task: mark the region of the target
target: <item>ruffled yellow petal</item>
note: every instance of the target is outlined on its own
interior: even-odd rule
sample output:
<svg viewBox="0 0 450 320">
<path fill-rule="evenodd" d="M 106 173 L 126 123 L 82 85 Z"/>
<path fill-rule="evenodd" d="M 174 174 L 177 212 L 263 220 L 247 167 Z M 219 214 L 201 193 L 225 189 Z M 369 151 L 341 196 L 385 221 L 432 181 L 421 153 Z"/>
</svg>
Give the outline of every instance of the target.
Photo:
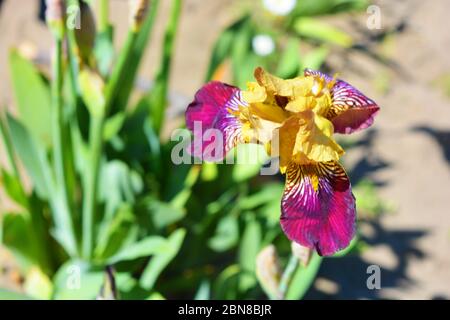
<svg viewBox="0 0 450 320">
<path fill-rule="evenodd" d="M 246 91 L 242 91 L 242 96 L 243 100 L 250 104 L 253 103 L 264 102 L 267 98 L 267 96 L 266 89 L 262 86 L 255 82 L 248 82 L 247 85 L 247 89 Z"/>
<path fill-rule="evenodd" d="M 333 131 L 333 124 L 325 118 L 314 114 L 315 113 L 310 110 L 297 114 L 288 119 L 280 128 L 280 167 L 283 171 L 289 163 L 292 160 L 299 164 L 309 164 L 315 162 L 337 161 L 340 156 L 344 154 L 344 150 L 338 145 L 332 137 Z"/>
</svg>

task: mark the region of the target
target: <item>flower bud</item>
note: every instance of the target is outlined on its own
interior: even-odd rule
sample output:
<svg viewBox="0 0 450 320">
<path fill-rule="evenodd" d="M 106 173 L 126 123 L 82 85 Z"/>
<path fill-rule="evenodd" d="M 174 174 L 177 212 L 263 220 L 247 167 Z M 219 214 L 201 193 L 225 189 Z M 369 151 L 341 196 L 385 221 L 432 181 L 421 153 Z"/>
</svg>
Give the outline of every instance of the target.
<svg viewBox="0 0 450 320">
<path fill-rule="evenodd" d="M 302 265 L 302 266 L 307 267 L 310 261 L 312 254 L 312 250 L 309 248 L 303 246 L 295 242 L 291 242 L 291 250 L 293 255 L 298 258 Z"/>
<path fill-rule="evenodd" d="M 278 256 L 276 250 L 275 246 L 269 245 L 260 251 L 256 259 L 256 275 L 261 285 L 264 290 L 270 297 L 274 297 L 278 298 L 280 297 L 279 290 L 278 291 L 281 275 L 281 270 Z"/>
<path fill-rule="evenodd" d="M 64 24 L 65 20 L 65 0 L 46 0 L 46 10 L 45 15 L 47 24 L 56 37 L 61 38 L 63 37 L 65 28 Z"/>
<path fill-rule="evenodd" d="M 89 64 L 94 46 L 95 39 L 96 33 L 96 26 L 94 16 L 92 11 L 89 5 L 81 1 L 80 6 L 80 28 L 75 28 L 75 37 L 79 52 L 78 53 L 80 58 L 83 63 Z"/>
<path fill-rule="evenodd" d="M 130 24 L 133 32 L 138 32 L 142 24 L 145 19 L 148 9 L 150 1 L 148 0 L 130 0 Z"/>
</svg>

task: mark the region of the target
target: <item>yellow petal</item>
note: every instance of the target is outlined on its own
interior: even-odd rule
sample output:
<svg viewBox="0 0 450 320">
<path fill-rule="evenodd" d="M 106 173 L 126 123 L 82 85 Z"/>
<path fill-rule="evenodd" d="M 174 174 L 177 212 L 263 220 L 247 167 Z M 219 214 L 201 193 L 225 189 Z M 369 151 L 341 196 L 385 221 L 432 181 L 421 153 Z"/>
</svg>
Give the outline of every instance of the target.
<svg viewBox="0 0 450 320">
<path fill-rule="evenodd" d="M 279 78 L 268 73 L 262 68 L 258 67 L 254 73 L 255 78 L 260 86 L 264 87 L 268 93 L 281 96 L 288 97 L 293 95 L 293 89 L 292 85 L 289 81 Z"/>
<path fill-rule="evenodd" d="M 242 91 L 242 97 L 244 101 L 250 104 L 250 103 L 263 102 L 266 100 L 267 96 L 266 89 L 255 82 L 248 82 L 247 85 L 248 90 L 244 91 Z"/>
<path fill-rule="evenodd" d="M 313 96 L 305 97 L 301 96 L 292 101 L 287 104 L 285 109 L 292 112 L 296 113 L 304 111 L 313 109 L 316 105 L 316 100 Z"/>
<path fill-rule="evenodd" d="M 308 164 L 312 162 L 316 162 L 337 161 L 344 152 L 342 148 L 336 143 L 332 137 L 333 131 L 333 126 L 331 122 L 324 118 L 316 115 L 311 111 L 304 111 L 289 118 L 280 128 L 280 168 L 285 168 L 289 163 L 292 160 L 300 164 Z"/>
<path fill-rule="evenodd" d="M 252 103 L 249 107 L 250 112 L 255 116 L 262 119 L 278 123 L 282 123 L 283 122 L 288 118 L 289 114 L 281 108 L 276 105 L 271 105 L 263 103 Z"/>
</svg>

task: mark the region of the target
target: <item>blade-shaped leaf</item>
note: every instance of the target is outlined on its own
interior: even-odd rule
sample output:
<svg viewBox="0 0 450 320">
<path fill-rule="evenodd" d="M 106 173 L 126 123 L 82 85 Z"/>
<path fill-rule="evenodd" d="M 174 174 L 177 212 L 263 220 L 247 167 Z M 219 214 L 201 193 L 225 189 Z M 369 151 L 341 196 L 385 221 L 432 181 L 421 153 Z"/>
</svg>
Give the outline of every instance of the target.
<svg viewBox="0 0 450 320">
<path fill-rule="evenodd" d="M 30 132 L 34 136 L 46 146 L 50 145 L 51 141 L 51 126 L 48 125 L 51 123 L 51 100 L 50 91 L 38 71 L 32 63 L 21 56 L 16 51 L 12 51 L 9 58 L 12 81 L 12 85 L 17 107 L 19 112 L 21 121 Z"/>
<path fill-rule="evenodd" d="M 150 290 L 154 285 L 156 281 L 161 273 L 173 259 L 178 253 L 180 249 L 186 234 L 186 231 L 183 229 L 179 229 L 174 231 L 167 240 L 166 246 L 166 250 L 164 252 L 156 254 L 150 261 L 144 271 L 140 280 L 140 283 L 143 288 Z"/>
<path fill-rule="evenodd" d="M 52 194 L 53 186 L 52 176 L 49 163 L 43 147 L 32 137 L 27 129 L 18 121 L 8 114 L 7 120 L 10 130 L 12 142 L 19 157 L 23 163 L 27 171 L 30 176 L 39 196 L 44 199 L 48 199 L 49 195 Z"/>
<path fill-rule="evenodd" d="M 304 37 L 322 42 L 326 42 L 336 44 L 346 48 L 350 48 L 353 44 L 353 40 L 351 36 L 344 32 L 332 26 L 322 22 L 316 19 L 308 18 L 300 18 L 295 22 L 294 27 L 295 31 L 301 36 Z"/>
</svg>

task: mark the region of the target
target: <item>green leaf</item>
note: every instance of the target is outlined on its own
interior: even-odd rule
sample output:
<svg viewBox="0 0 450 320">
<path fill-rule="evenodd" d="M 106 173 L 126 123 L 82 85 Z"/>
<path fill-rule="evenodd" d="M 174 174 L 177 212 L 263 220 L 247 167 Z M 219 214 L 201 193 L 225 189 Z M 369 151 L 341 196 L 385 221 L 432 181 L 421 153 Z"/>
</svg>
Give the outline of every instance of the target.
<svg viewBox="0 0 450 320">
<path fill-rule="evenodd" d="M 300 68 L 300 41 L 296 38 L 290 38 L 288 42 L 285 47 L 279 62 L 276 73 L 277 76 L 283 78 L 292 78 L 298 75 Z"/>
<path fill-rule="evenodd" d="M 31 178 L 37 193 L 43 199 L 48 199 L 49 195 L 53 193 L 53 184 L 52 175 L 45 151 L 33 138 L 28 131 L 22 124 L 12 117 L 8 115 L 7 120 L 10 130 L 12 142 L 19 157 L 23 163 L 27 171 Z"/>
<path fill-rule="evenodd" d="M 110 70 L 112 63 L 114 59 L 114 48 L 113 44 L 111 40 L 112 34 L 112 28 L 103 32 L 99 32 L 96 39 L 95 44 L 94 52 L 96 59 L 98 63 L 98 67 L 102 75 L 106 76 Z"/>
<path fill-rule="evenodd" d="M 142 177 L 135 171 L 129 168 L 127 164 L 118 160 L 113 160 L 104 165 L 101 172 L 99 198 L 105 202 L 106 210 L 105 220 L 111 220 L 114 213 L 122 203 L 126 203 L 133 204 L 137 196 L 143 189 L 143 184 Z"/>
<path fill-rule="evenodd" d="M 261 167 L 269 158 L 263 146 L 258 144 L 241 144 L 236 147 L 237 155 L 236 163 L 233 167 L 232 177 L 234 182 L 238 183 L 249 179 L 259 174 Z"/>
<path fill-rule="evenodd" d="M 237 299 L 238 295 L 238 290 L 239 278 L 241 271 L 240 266 L 235 264 L 229 266 L 221 272 L 214 283 L 214 299 L 224 299 L 226 300 Z"/>
<path fill-rule="evenodd" d="M 322 46 L 305 55 L 303 60 L 302 61 L 302 69 L 309 68 L 315 70 L 319 70 L 325 61 L 329 53 L 329 48 L 325 45 Z"/>
<path fill-rule="evenodd" d="M 302 0 L 300 5 L 298 5 L 295 15 L 298 16 L 310 16 L 330 14 L 349 11 L 356 10 L 364 10 L 369 4 L 367 0 Z"/>
<path fill-rule="evenodd" d="M 239 237 L 239 230 L 238 219 L 232 215 L 228 215 L 221 219 L 218 224 L 215 234 L 208 240 L 208 244 L 210 248 L 217 252 L 223 252 L 230 249 L 238 243 Z"/>
<path fill-rule="evenodd" d="M 259 252 L 261 243 L 262 233 L 261 227 L 257 220 L 252 216 L 248 218 L 244 232 L 242 236 L 241 244 L 239 249 L 238 256 L 239 265 L 242 271 L 239 281 L 239 288 L 242 293 L 249 289 L 255 286 L 257 281 L 255 274 L 256 270 L 256 258 Z"/>
<path fill-rule="evenodd" d="M 126 108 L 131 93 L 133 88 L 141 61 L 145 53 L 147 46 L 151 39 L 151 35 L 158 10 L 159 0 L 153 0 L 144 23 L 143 24 L 136 38 L 129 56 L 124 73 L 121 78 L 121 84 L 118 89 L 117 96 L 114 102 L 113 111 Z"/>
<path fill-rule="evenodd" d="M 33 267 L 27 272 L 26 279 L 24 285 L 24 289 L 27 294 L 38 299 L 46 299 L 44 300 L 50 299 L 53 291 L 53 285 L 51 281 L 46 274 L 42 272 L 39 268 Z"/>
<path fill-rule="evenodd" d="M 359 182 L 353 187 L 353 192 L 355 196 L 357 209 L 362 215 L 370 217 L 376 217 L 384 213 L 392 211 L 393 207 L 391 203 L 387 203 L 381 199 L 377 192 L 376 187 L 372 181 L 368 179 L 364 179 Z"/>
<path fill-rule="evenodd" d="M 149 208 L 152 219 L 153 225 L 158 229 L 162 229 L 170 225 L 179 221 L 185 217 L 186 211 L 182 208 L 178 208 L 170 204 L 153 199 L 149 204 Z"/>
<path fill-rule="evenodd" d="M 169 81 L 174 47 L 176 35 L 179 23 L 179 19 L 181 11 L 181 0 L 173 0 L 169 20 L 165 30 L 162 52 L 162 57 L 155 78 L 155 86 L 149 93 L 149 99 L 151 107 L 151 113 L 150 118 L 155 132 L 159 135 L 164 124 L 165 112 L 167 105 L 167 100 Z"/>
<path fill-rule="evenodd" d="M 8 196 L 18 204 L 22 205 L 23 207 L 27 204 L 27 199 L 22 187 L 22 184 L 20 180 L 3 169 L 0 169 L 0 183 L 6 192 L 7 192 Z"/>
<path fill-rule="evenodd" d="M 252 194 L 241 199 L 238 204 L 239 208 L 243 210 L 247 210 L 254 209 L 265 204 L 270 203 L 275 200 L 279 203 L 284 187 L 282 184 L 276 183 L 268 183 L 270 184 L 265 184 L 263 188 L 258 192 Z"/>
<path fill-rule="evenodd" d="M 103 140 L 108 141 L 118 134 L 122 128 L 123 125 L 126 118 L 126 116 L 125 112 L 118 112 L 118 113 L 106 120 L 103 135 Z"/>
<path fill-rule="evenodd" d="M 209 300 L 211 297 L 211 285 L 209 281 L 207 280 L 203 280 L 205 281 L 202 281 L 195 295 L 194 300 Z"/>
<path fill-rule="evenodd" d="M 236 30 L 235 30 L 234 26 L 231 26 L 222 32 L 222 33 L 217 40 L 215 44 L 211 55 L 207 73 L 205 78 L 205 82 L 211 81 L 214 74 L 217 69 L 225 60 L 230 54 Z"/>
<path fill-rule="evenodd" d="M 316 19 L 310 18 L 300 18 L 295 21 L 294 28 L 295 30 L 300 36 L 322 42 L 330 43 L 339 45 L 345 48 L 350 48 L 353 44 L 353 40 L 351 36 L 344 32 L 334 27 L 324 23 Z"/>
<path fill-rule="evenodd" d="M 123 261 L 133 260 L 139 258 L 164 253 L 168 249 L 169 249 L 166 241 L 163 237 L 157 236 L 150 236 L 143 239 L 124 248 L 116 254 L 108 259 L 108 264 L 114 264 L 118 262 Z"/>
<path fill-rule="evenodd" d="M 136 224 L 136 218 L 129 204 L 124 204 L 118 208 L 113 217 L 105 217 L 100 225 L 97 240 L 97 244 L 94 253 L 95 258 L 102 262 L 107 258 L 113 255 L 123 248 L 136 241 L 137 237 L 138 226 Z"/>
<path fill-rule="evenodd" d="M 33 298 L 25 294 L 20 293 L 12 291 L 5 289 L 0 288 L 0 300 L 34 300 Z"/>
<path fill-rule="evenodd" d="M 30 266 L 39 263 L 39 251 L 37 245 L 31 236 L 30 227 L 24 214 L 8 213 L 2 217 L 3 236 L 2 243 L 12 251 L 23 269 L 26 269 Z"/>
<path fill-rule="evenodd" d="M 45 144 L 45 146 L 49 146 L 51 142 L 51 113 L 51 100 L 50 91 L 38 71 L 32 63 L 21 56 L 15 51 L 11 51 L 9 58 L 12 82 L 12 86 L 20 118 L 24 125 L 36 139 Z"/>
<path fill-rule="evenodd" d="M 53 279 L 54 287 L 54 293 L 53 298 L 60 300 L 91 300 L 96 298 L 100 291 L 104 280 L 104 272 L 100 269 L 96 269 L 84 262 L 73 260 L 65 263 L 57 272 Z"/>
<path fill-rule="evenodd" d="M 306 268 L 299 265 L 289 285 L 286 295 L 286 300 L 297 300 L 302 299 L 309 289 L 313 283 L 319 270 L 321 263 L 323 259 L 318 254 L 314 252 L 308 265 Z"/>
<path fill-rule="evenodd" d="M 155 254 L 146 267 L 144 271 L 140 280 L 140 285 L 145 289 L 149 290 L 153 288 L 158 278 L 161 273 L 173 259 L 178 253 L 180 249 L 186 234 L 186 231 L 183 229 L 179 229 L 174 231 L 167 240 L 166 245 L 164 252 L 159 253 Z"/>
</svg>

